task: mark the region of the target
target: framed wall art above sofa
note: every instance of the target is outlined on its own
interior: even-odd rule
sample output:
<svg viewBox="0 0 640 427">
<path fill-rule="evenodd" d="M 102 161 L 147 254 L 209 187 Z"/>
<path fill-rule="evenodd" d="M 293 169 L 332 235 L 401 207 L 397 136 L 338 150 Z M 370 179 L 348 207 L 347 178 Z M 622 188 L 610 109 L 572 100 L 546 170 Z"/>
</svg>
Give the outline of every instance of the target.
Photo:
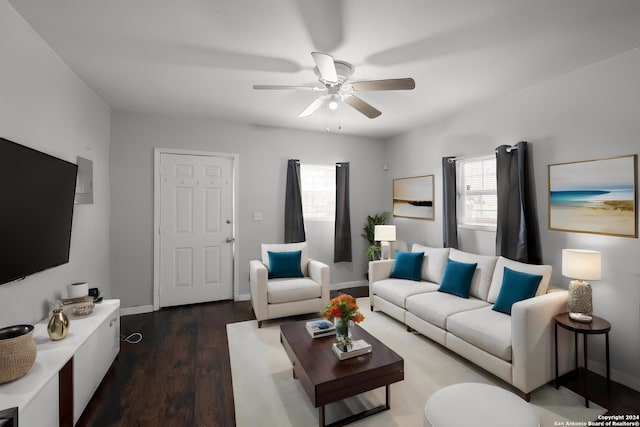
<svg viewBox="0 0 640 427">
<path fill-rule="evenodd" d="M 637 216 L 637 154 L 593 160 L 548 165 L 548 183 L 549 189 L 548 210 L 549 230 L 568 231 L 628 237 L 638 237 Z"/>
<path fill-rule="evenodd" d="M 434 212 L 434 175 L 423 176 L 393 179 L 393 217 L 402 217 L 433 220 L 435 217 Z"/>
</svg>

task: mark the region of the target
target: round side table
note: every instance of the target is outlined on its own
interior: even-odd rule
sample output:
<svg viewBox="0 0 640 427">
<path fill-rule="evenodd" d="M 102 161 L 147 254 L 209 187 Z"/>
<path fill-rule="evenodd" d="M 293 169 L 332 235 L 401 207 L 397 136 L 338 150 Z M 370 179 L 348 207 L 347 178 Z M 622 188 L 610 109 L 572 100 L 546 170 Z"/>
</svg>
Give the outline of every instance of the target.
<svg viewBox="0 0 640 427">
<path fill-rule="evenodd" d="M 568 313 L 561 313 L 554 317 L 555 360 L 555 385 L 557 390 L 559 388 L 558 377 L 558 342 L 557 338 L 558 332 L 558 326 L 574 333 L 575 361 L 576 371 L 578 371 L 578 334 L 583 334 L 583 348 L 585 375 L 584 383 L 585 401 L 585 406 L 589 407 L 588 391 L 587 374 L 588 376 L 587 361 L 587 335 L 605 334 L 606 348 L 606 364 L 607 392 L 610 393 L 610 367 L 609 344 L 609 333 L 611 326 L 609 322 L 597 316 L 592 316 L 592 322 L 586 323 L 575 321 L 570 318 Z"/>
</svg>

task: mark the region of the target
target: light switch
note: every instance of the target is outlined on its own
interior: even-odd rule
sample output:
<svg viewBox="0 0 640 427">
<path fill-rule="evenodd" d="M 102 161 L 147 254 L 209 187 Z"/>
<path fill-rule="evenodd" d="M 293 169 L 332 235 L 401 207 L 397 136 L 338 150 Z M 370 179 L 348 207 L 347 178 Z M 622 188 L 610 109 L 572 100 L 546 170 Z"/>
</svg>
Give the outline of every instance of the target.
<svg viewBox="0 0 640 427">
<path fill-rule="evenodd" d="M 253 215 L 253 220 L 256 221 L 262 221 L 263 219 L 263 213 L 261 212 L 254 212 Z"/>
</svg>

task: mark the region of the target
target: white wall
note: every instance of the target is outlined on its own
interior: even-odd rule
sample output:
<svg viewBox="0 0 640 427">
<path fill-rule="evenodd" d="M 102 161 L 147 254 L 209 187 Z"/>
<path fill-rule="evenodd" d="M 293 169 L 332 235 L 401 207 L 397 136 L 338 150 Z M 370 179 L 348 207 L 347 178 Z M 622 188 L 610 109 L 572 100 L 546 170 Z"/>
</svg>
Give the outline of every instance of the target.
<svg viewBox="0 0 640 427">
<path fill-rule="evenodd" d="M 282 242 L 284 237 L 284 193 L 287 158 L 298 158 L 302 163 L 331 164 L 340 161 L 350 161 L 351 224 L 354 262 L 333 264 L 333 224 L 307 222 L 306 227 L 311 256 L 331 265 L 331 283 L 363 281 L 366 268 L 364 254 L 366 241 L 359 236 L 367 214 L 382 210 L 386 200 L 379 196 L 379 189 L 385 182 L 383 169 L 384 143 L 359 137 L 254 126 L 229 122 L 165 117 L 125 112 L 114 112 L 112 116 L 111 169 L 112 208 L 111 215 L 111 275 L 115 292 L 121 298 L 124 307 L 147 306 L 153 303 L 153 147 L 233 153 L 239 154 L 239 260 L 239 295 L 249 295 L 249 260 L 260 258 L 260 244 Z M 263 213 L 263 221 L 252 221 L 255 211 Z"/>
<path fill-rule="evenodd" d="M 552 283 L 566 288 L 569 280 L 561 275 L 561 252 L 563 248 L 583 248 L 603 251 L 602 280 L 593 283 L 594 313 L 611 321 L 611 359 L 613 379 L 640 390 L 640 366 L 637 362 L 640 349 L 640 244 L 638 239 L 552 231 L 548 229 L 547 199 L 547 165 L 638 153 L 640 149 L 640 88 L 637 77 L 640 73 L 640 50 L 634 50 L 486 105 L 482 105 L 436 124 L 391 139 L 388 144 L 391 178 L 436 173 L 436 221 L 397 220 L 399 237 L 409 241 L 418 241 L 437 246 L 442 246 L 442 201 L 441 158 L 449 155 L 466 156 L 490 154 L 499 145 L 528 140 L 533 158 L 536 190 L 544 262 L 553 265 Z M 495 249 L 495 233 L 463 231 L 460 236 L 461 248 L 491 255 Z M 590 338 L 589 344 L 589 366 L 604 374 L 604 336 Z"/>
<path fill-rule="evenodd" d="M 106 104 L 79 79 L 5 0 L 0 0 L 0 56 L 2 63 L 0 67 L 0 136 L 75 163 L 77 156 L 92 159 L 94 168 L 94 205 L 76 205 L 74 213 L 70 257 L 70 263 L 28 277 L 23 281 L 0 285 L 0 327 L 21 323 L 33 323 L 48 315 L 48 301 L 67 296 L 66 285 L 78 281 L 88 281 L 91 286 L 98 286 L 107 297 L 111 295 L 109 273 L 109 166 L 108 159 L 110 131 L 110 111 Z"/>
</svg>

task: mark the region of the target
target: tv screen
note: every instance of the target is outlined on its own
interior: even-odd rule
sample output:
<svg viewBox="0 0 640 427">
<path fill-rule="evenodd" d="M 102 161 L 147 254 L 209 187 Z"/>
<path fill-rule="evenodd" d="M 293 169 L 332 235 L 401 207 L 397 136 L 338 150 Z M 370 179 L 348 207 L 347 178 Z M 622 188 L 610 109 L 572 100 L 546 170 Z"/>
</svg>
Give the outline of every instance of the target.
<svg viewBox="0 0 640 427">
<path fill-rule="evenodd" d="M 0 137 L 0 284 L 13 281 L 43 270 L 67 263 L 69 255 L 77 169 L 77 165 L 16 143 Z"/>
</svg>

